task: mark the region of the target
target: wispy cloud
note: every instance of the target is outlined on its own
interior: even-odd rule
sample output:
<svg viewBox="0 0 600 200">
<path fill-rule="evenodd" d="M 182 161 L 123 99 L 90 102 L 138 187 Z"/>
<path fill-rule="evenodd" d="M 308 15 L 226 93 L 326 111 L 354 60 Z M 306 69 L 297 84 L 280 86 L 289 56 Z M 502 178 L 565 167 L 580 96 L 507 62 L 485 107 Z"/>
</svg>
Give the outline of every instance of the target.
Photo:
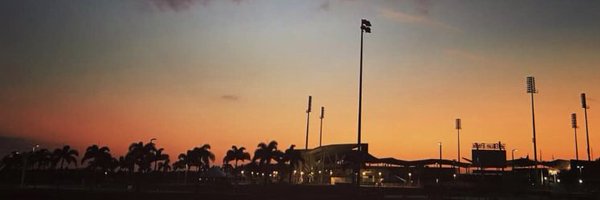
<svg viewBox="0 0 600 200">
<path fill-rule="evenodd" d="M 380 11 L 380 15 L 390 20 L 397 21 L 395 22 L 403 23 L 418 24 L 434 28 L 446 30 L 454 32 L 462 32 L 462 30 L 458 28 L 453 26 L 434 19 L 430 16 L 421 14 L 417 15 L 411 14 L 405 12 L 394 10 L 387 8 L 382 8 Z M 424 10 L 420 12 L 425 12 Z"/>
<path fill-rule="evenodd" d="M 199 5 L 204 6 L 208 6 L 215 0 L 150 0 L 150 3 L 162 11 L 181 11 L 190 9 L 192 6 Z M 237 4 L 241 4 L 240 3 L 245 0 L 229 0 Z"/>
<path fill-rule="evenodd" d="M 460 49 L 446 49 L 444 52 L 445 55 L 451 57 L 460 59 L 476 63 L 486 63 L 490 62 L 489 59 L 482 55 L 472 52 Z"/>
<path fill-rule="evenodd" d="M 331 1 L 327 0 L 323 2 L 319 5 L 319 10 L 325 11 L 329 11 L 330 9 L 330 2 Z"/>
<path fill-rule="evenodd" d="M 235 95 L 223 95 L 222 94 L 221 99 L 229 101 L 235 101 L 239 100 L 239 96 Z"/>
</svg>

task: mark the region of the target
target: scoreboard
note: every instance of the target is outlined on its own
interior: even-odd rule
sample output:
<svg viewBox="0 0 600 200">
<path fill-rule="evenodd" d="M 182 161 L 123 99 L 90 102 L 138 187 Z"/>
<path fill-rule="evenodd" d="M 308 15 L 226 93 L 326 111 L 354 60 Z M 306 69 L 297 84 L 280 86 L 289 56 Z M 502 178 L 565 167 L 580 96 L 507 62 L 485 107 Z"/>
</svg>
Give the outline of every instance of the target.
<svg viewBox="0 0 600 200">
<path fill-rule="evenodd" d="M 498 168 L 506 166 L 506 155 L 505 144 L 499 143 L 473 143 L 472 154 L 473 167 L 480 167 L 484 168 L 491 167 L 496 167 Z"/>
</svg>

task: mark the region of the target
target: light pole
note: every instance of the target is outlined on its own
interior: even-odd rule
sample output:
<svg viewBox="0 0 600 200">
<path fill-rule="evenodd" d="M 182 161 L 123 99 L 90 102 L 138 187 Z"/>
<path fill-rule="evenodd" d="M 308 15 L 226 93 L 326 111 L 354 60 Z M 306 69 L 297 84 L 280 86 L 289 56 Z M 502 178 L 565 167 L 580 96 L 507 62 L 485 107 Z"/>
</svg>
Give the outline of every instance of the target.
<svg viewBox="0 0 600 200">
<path fill-rule="evenodd" d="M 443 167 L 442 166 L 442 142 L 438 142 L 439 150 L 439 168 Z"/>
<path fill-rule="evenodd" d="M 305 148 L 307 151 L 308 147 L 309 130 L 309 121 L 311 109 L 312 96 L 309 96 L 308 101 L 308 107 L 306 111 L 307 115 L 307 120 L 306 131 Z"/>
<path fill-rule="evenodd" d="M 461 119 L 459 118 L 456 119 L 455 127 L 457 131 L 457 158 L 458 172 L 460 175 L 460 165 L 458 165 L 460 162 L 460 157 L 461 159 L 460 152 L 460 131 L 462 128 L 461 123 Z"/>
<path fill-rule="evenodd" d="M 589 136 L 588 127 L 587 113 L 587 109 L 589 108 L 586 101 L 586 95 L 585 93 L 581 93 L 581 99 L 582 107 L 584 110 L 585 125 L 586 131 L 586 135 L 587 151 L 588 161 L 591 161 L 590 152 Z"/>
<path fill-rule="evenodd" d="M 512 162 L 512 170 L 514 171 L 515 166 L 514 159 L 514 153 L 519 150 L 515 149 L 512 149 L 511 154 L 511 156 L 512 160 L 511 158 Z"/>
<path fill-rule="evenodd" d="M 537 91 L 535 87 L 535 79 L 533 76 L 529 76 L 528 78 L 527 76 L 527 93 L 531 94 L 531 101 L 532 117 L 533 137 L 534 157 L 535 164 L 535 168 L 537 168 L 537 152 L 536 135 L 535 120 L 534 101 L 534 94 L 538 92 Z"/>
<path fill-rule="evenodd" d="M 359 80 L 359 91 L 358 114 L 358 136 L 357 149 L 359 153 L 359 160 L 355 174 L 356 174 L 356 182 L 357 186 L 360 186 L 360 179 L 361 175 L 360 170 L 362 165 L 362 161 L 361 136 L 361 130 L 362 108 L 362 85 L 363 63 L 363 37 L 365 32 L 367 33 L 371 33 L 371 22 L 366 19 L 361 19 L 361 25 L 360 54 Z"/>
<path fill-rule="evenodd" d="M 577 124 L 576 113 L 572 113 L 571 116 L 571 124 L 574 131 L 575 145 L 575 150 L 576 160 L 579 160 L 578 153 L 578 148 L 577 131 Z"/>
<path fill-rule="evenodd" d="M 23 163 L 21 177 L 21 181 L 20 186 L 23 188 L 25 185 L 26 167 L 27 167 L 28 157 L 32 155 L 35 151 L 37 147 L 38 149 L 40 145 L 38 144 L 36 144 L 36 145 L 32 147 L 32 152 L 30 153 L 24 152 L 23 155 Z"/>
<path fill-rule="evenodd" d="M 320 127 L 319 142 L 319 147 L 323 146 L 322 145 L 322 134 L 323 126 L 324 112 L 324 108 L 322 105 L 321 109 L 320 120 Z"/>
</svg>

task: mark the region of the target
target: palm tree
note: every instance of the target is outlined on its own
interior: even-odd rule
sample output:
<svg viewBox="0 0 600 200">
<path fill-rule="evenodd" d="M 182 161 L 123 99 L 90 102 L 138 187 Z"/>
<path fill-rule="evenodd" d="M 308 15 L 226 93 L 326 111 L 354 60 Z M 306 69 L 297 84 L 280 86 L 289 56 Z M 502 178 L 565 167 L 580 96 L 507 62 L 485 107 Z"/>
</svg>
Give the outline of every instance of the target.
<svg viewBox="0 0 600 200">
<path fill-rule="evenodd" d="M 14 151 L 9 154 L 3 157 L 2 160 L 2 170 L 13 170 L 20 169 L 23 167 L 21 167 L 23 163 L 23 154 L 20 153 L 16 151 Z"/>
<path fill-rule="evenodd" d="M 159 171 L 159 165 L 158 161 L 164 161 L 169 159 L 169 155 L 161 153 L 165 150 L 162 147 L 154 152 L 153 158 L 154 162 L 154 169 L 155 171 Z"/>
<path fill-rule="evenodd" d="M 292 171 L 300 166 L 300 164 L 304 162 L 304 160 L 301 155 L 299 151 L 294 149 L 296 145 L 291 145 L 285 152 L 283 158 L 283 162 L 288 164 L 288 172 L 289 178 L 288 182 L 291 183 L 292 177 Z"/>
<path fill-rule="evenodd" d="M 240 147 L 239 149 L 236 145 L 232 146 L 232 149 L 228 150 L 225 157 L 224 158 L 223 162 L 225 163 L 229 163 L 231 161 L 235 161 L 235 169 L 239 168 L 238 167 L 238 161 L 250 160 L 250 154 L 247 152 L 245 152 L 246 148 L 244 147 Z"/>
<path fill-rule="evenodd" d="M 32 167 L 35 167 L 37 164 L 37 169 L 41 169 L 48 168 L 52 163 L 53 165 L 53 157 L 51 153 L 50 153 L 48 149 L 42 148 L 43 149 L 36 150 L 36 151 L 32 153 L 31 157 L 29 158 L 31 162 Z"/>
<path fill-rule="evenodd" d="M 211 146 L 207 144 L 204 144 L 204 145 L 200 147 L 196 147 L 191 150 L 188 150 L 187 153 L 188 164 L 192 166 L 196 166 L 199 172 L 209 168 L 210 166 L 210 162 L 215 160 L 215 156 L 210 150 Z"/>
<path fill-rule="evenodd" d="M 259 143 L 256 150 L 255 151 L 253 159 L 252 157 L 252 162 L 256 162 L 258 159 L 258 165 L 261 166 L 269 165 L 271 162 L 275 157 L 275 152 L 277 148 L 278 143 L 275 141 L 271 141 L 268 145 L 264 143 Z"/>
<path fill-rule="evenodd" d="M 158 170 L 166 173 L 167 172 L 171 170 L 170 161 L 167 155 L 167 158 L 162 162 L 158 164 Z"/>
<path fill-rule="evenodd" d="M 92 170 L 94 171 L 98 169 L 105 170 L 107 170 L 111 168 L 112 163 L 113 159 L 111 153 L 110 155 L 110 150 L 107 146 L 101 147 L 97 145 L 92 145 L 87 148 L 85 153 L 81 161 L 81 164 L 86 163 L 84 162 L 88 161 L 88 166 L 87 168 Z"/>
<path fill-rule="evenodd" d="M 136 143 L 132 143 L 129 147 L 129 151 L 125 157 L 129 156 L 130 160 L 131 158 L 135 164 L 136 165 L 138 165 L 138 171 L 143 173 L 151 170 L 151 164 L 154 160 L 154 156 L 156 153 L 156 148 L 154 144 L 154 143 L 149 142 L 151 143 L 144 144 L 143 142 L 140 142 Z"/>
<path fill-rule="evenodd" d="M 56 159 L 56 163 L 60 163 L 58 167 L 60 168 L 58 169 L 63 169 L 68 168 L 68 166 L 72 163 L 77 164 L 76 158 L 80 155 L 79 154 L 77 150 L 73 149 L 68 145 L 66 145 L 62 147 L 64 148 L 58 148 L 54 150 L 53 154 L 55 159 Z M 65 161 L 66 162 L 66 166 L 64 166 Z"/>
</svg>

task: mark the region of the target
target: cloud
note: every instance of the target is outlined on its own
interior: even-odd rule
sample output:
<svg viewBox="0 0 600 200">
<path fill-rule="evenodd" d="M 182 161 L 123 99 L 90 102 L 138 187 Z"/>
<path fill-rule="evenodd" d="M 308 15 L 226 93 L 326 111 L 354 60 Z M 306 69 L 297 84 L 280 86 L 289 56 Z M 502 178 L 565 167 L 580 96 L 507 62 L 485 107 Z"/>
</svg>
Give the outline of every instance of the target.
<svg viewBox="0 0 600 200">
<path fill-rule="evenodd" d="M 319 10 L 325 11 L 329 11 L 330 9 L 330 1 L 328 0 L 323 2 L 319 5 Z"/>
<path fill-rule="evenodd" d="M 190 9 L 192 7 L 198 4 L 205 7 L 210 5 L 214 0 L 150 0 L 150 3 L 154 6 L 156 6 L 159 10 L 164 11 L 176 11 L 176 12 Z M 229 0 L 239 5 L 243 0 Z"/>
<path fill-rule="evenodd" d="M 235 95 L 225 95 L 221 96 L 221 99 L 229 101 L 235 101 L 239 100 L 239 96 Z"/>
<path fill-rule="evenodd" d="M 45 148 L 48 148 L 49 145 L 45 144 L 45 143 L 28 138 L 16 136 L 12 136 L 0 135 L 0 157 L 1 157 L 10 153 L 14 151 L 31 151 L 31 149 L 34 145 L 39 144 Z"/>
<path fill-rule="evenodd" d="M 387 8 L 382 8 L 380 11 L 380 15 L 390 20 L 402 23 L 418 24 L 434 28 L 441 29 L 454 32 L 463 32 L 459 28 L 452 26 L 434 19 L 429 16 L 423 15 L 416 15 L 405 13 L 406 12 L 397 11 Z"/>
<path fill-rule="evenodd" d="M 415 9 L 422 15 L 428 15 L 433 5 L 433 3 L 429 0 L 414 0 L 415 5 Z"/>
<path fill-rule="evenodd" d="M 444 54 L 448 56 L 465 60 L 476 63 L 488 63 L 489 61 L 489 59 L 481 55 L 471 52 L 459 49 L 446 49 L 444 52 Z"/>
</svg>

